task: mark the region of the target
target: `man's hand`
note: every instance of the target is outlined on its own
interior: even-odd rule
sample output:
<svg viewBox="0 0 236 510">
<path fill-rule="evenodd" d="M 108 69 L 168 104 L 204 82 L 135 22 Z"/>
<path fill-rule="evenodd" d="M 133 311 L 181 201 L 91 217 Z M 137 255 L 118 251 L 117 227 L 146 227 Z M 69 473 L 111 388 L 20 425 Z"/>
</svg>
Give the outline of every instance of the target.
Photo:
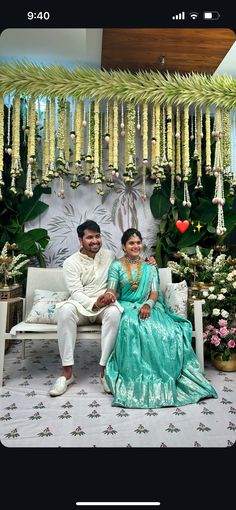
<svg viewBox="0 0 236 510">
<path fill-rule="evenodd" d="M 156 267 L 157 267 L 157 263 L 154 257 L 152 256 L 148 257 L 147 256 L 145 260 L 148 264 L 153 265 Z"/>
<path fill-rule="evenodd" d="M 144 304 L 140 310 L 139 309 L 139 314 L 141 319 L 146 319 L 150 317 L 151 312 L 151 308 L 148 304 Z"/>
<path fill-rule="evenodd" d="M 96 303 L 95 302 L 95 307 L 99 308 L 103 308 L 105 306 L 110 305 L 110 304 L 115 302 L 116 300 L 116 296 L 110 293 L 106 293 L 98 297 Z"/>
</svg>

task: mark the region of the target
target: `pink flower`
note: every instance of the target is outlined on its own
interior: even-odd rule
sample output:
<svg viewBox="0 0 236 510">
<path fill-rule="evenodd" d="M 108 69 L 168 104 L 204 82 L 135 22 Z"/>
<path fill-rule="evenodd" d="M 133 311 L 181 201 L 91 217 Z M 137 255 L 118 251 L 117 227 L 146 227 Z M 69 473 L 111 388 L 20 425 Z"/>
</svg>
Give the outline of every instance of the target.
<svg viewBox="0 0 236 510">
<path fill-rule="evenodd" d="M 221 329 L 220 327 L 219 333 L 222 337 L 226 337 L 228 335 L 229 331 L 226 327 L 222 327 Z"/>
<path fill-rule="evenodd" d="M 236 328 L 230 328 L 230 333 L 233 334 L 236 332 Z"/>
<path fill-rule="evenodd" d="M 207 325 L 206 328 L 206 330 L 210 331 L 214 329 L 214 326 L 210 325 Z"/>
<path fill-rule="evenodd" d="M 232 339 L 231 338 L 228 342 L 228 347 L 233 349 L 235 346 L 236 345 L 234 340 Z"/>
<path fill-rule="evenodd" d="M 226 326 L 227 326 L 227 320 L 221 319 L 218 321 L 218 323 L 221 327 Z"/>
<path fill-rule="evenodd" d="M 211 339 L 211 343 L 217 347 L 220 343 L 221 341 L 219 337 L 215 335 L 213 335 Z"/>
</svg>

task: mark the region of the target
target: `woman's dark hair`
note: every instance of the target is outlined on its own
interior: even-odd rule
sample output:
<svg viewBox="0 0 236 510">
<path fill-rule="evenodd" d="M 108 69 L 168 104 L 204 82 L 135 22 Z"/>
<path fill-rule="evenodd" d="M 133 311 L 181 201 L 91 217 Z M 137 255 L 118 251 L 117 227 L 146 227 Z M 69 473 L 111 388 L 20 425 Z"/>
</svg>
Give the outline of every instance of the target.
<svg viewBox="0 0 236 510">
<path fill-rule="evenodd" d="M 121 240 L 122 245 L 125 245 L 128 240 L 134 235 L 138 236 L 141 241 L 142 241 L 142 236 L 140 232 L 137 229 L 133 228 L 128 228 L 123 234 Z"/>
<path fill-rule="evenodd" d="M 77 227 L 77 233 L 79 238 L 82 238 L 86 229 L 94 231 L 98 233 L 100 233 L 100 228 L 98 224 L 95 221 L 91 220 L 86 220 L 86 221 Z"/>
</svg>

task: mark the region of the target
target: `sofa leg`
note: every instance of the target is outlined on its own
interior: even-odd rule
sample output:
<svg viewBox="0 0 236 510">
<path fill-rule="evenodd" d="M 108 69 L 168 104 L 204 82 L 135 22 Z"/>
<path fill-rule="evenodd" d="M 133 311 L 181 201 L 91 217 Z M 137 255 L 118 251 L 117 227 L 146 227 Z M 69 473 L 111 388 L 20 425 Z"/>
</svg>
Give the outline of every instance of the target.
<svg viewBox="0 0 236 510">
<path fill-rule="evenodd" d="M 25 359 L 25 341 L 23 338 L 22 343 L 22 353 L 21 358 L 24 359 Z"/>
</svg>

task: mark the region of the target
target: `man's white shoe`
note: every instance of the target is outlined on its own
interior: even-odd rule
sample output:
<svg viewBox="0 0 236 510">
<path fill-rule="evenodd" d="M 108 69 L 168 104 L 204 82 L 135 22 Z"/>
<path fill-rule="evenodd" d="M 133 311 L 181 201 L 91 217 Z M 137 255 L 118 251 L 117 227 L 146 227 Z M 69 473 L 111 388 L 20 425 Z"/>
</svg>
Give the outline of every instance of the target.
<svg viewBox="0 0 236 510">
<path fill-rule="evenodd" d="M 56 381 L 49 393 L 52 396 L 57 396 L 62 395 L 66 391 L 68 386 L 72 383 L 74 382 L 74 376 L 72 375 L 70 379 L 66 379 L 66 377 L 64 376 L 60 376 Z"/>
<path fill-rule="evenodd" d="M 103 387 L 105 392 L 109 394 L 111 394 L 111 392 L 105 380 L 105 377 L 100 377 L 101 383 Z"/>
</svg>

